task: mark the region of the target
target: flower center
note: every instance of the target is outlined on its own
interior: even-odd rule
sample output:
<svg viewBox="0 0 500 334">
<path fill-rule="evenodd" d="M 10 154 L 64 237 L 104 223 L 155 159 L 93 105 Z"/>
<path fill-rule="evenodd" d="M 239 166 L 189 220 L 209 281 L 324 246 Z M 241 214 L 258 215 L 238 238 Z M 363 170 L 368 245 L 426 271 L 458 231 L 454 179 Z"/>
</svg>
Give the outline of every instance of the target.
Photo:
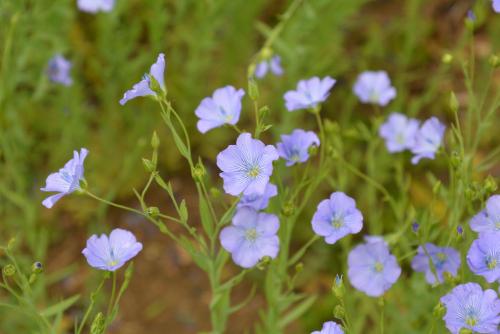
<svg viewBox="0 0 500 334">
<path fill-rule="evenodd" d="M 252 242 L 256 240 L 258 235 L 256 230 L 255 228 L 251 228 L 251 229 L 246 230 L 245 234 L 245 238 L 249 241 L 253 241 Z"/>
<path fill-rule="evenodd" d="M 331 222 L 331 224 L 333 227 L 337 229 L 343 226 L 343 220 L 340 218 L 334 218 Z"/>
<path fill-rule="evenodd" d="M 247 177 L 248 176 L 252 178 L 256 178 L 259 174 L 260 171 L 258 166 L 256 166 L 252 167 L 247 173 Z"/>
<path fill-rule="evenodd" d="M 108 266 L 112 267 L 118 264 L 118 261 L 116 260 L 110 260 L 112 261 L 108 261 L 107 264 Z"/>
<path fill-rule="evenodd" d="M 470 326 L 471 326 L 471 327 L 476 325 L 478 321 L 476 316 L 470 315 L 468 315 L 466 319 L 466 324 Z"/>
<path fill-rule="evenodd" d="M 497 260 L 496 258 L 492 256 L 488 256 L 486 260 L 486 263 L 489 269 L 492 270 L 496 268 L 497 266 Z"/>
<path fill-rule="evenodd" d="M 500 231 L 500 221 L 497 221 L 495 224 L 496 229 L 499 229 Z"/>
<path fill-rule="evenodd" d="M 374 266 L 375 271 L 377 272 L 381 272 L 384 268 L 383 264 L 381 262 L 377 261 Z"/>
<path fill-rule="evenodd" d="M 403 145 L 405 143 L 405 139 L 403 134 L 401 133 L 399 133 L 397 134 L 395 139 L 398 144 Z"/>
<path fill-rule="evenodd" d="M 441 252 L 440 252 L 436 254 L 435 265 L 437 269 L 441 269 L 445 263 L 447 259 L 447 255 L 445 253 Z"/>
</svg>

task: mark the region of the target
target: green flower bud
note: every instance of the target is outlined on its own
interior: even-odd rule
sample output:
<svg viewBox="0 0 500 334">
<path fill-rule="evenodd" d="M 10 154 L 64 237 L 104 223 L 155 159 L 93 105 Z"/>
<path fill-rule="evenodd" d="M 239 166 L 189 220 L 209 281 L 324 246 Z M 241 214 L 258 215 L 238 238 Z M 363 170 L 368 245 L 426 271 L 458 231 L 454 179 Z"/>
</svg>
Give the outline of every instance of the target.
<svg viewBox="0 0 500 334">
<path fill-rule="evenodd" d="M 452 92 L 450 93 L 449 104 L 450 110 L 454 113 L 456 113 L 458 111 L 459 107 L 459 103 L 454 92 Z"/>
<path fill-rule="evenodd" d="M 295 272 L 298 273 L 302 272 L 303 270 L 304 265 L 302 264 L 304 263 L 300 262 L 296 264 L 295 268 Z"/>
<path fill-rule="evenodd" d="M 144 166 L 146 170 L 146 171 L 151 173 L 155 171 L 156 170 L 156 166 L 155 165 L 151 160 L 144 158 L 142 158 L 142 161 Z"/>
<path fill-rule="evenodd" d="M 333 286 L 332 287 L 332 291 L 334 294 L 338 299 L 342 299 L 345 291 L 343 281 L 343 277 L 341 274 L 340 277 L 337 273 Z"/>
<path fill-rule="evenodd" d="M 495 178 L 494 178 L 490 175 L 488 175 L 488 176 L 484 182 L 484 189 L 485 191 L 488 195 L 494 193 L 498 188 Z"/>
<path fill-rule="evenodd" d="M 496 55 L 491 55 L 489 58 L 489 63 L 493 68 L 497 68 L 500 67 L 500 57 Z"/>
<path fill-rule="evenodd" d="M 8 277 L 12 276 L 16 274 L 16 270 L 15 266 L 11 264 L 7 264 L 2 268 L 2 272 L 4 276 Z"/>
<path fill-rule="evenodd" d="M 254 77 L 250 77 L 248 81 L 248 90 L 250 98 L 255 101 L 258 100 L 259 96 L 259 91 L 257 83 L 253 78 Z"/>
<path fill-rule="evenodd" d="M 316 155 L 318 152 L 318 146 L 314 145 L 312 145 L 308 148 L 308 152 L 311 157 Z"/>
<path fill-rule="evenodd" d="M 219 198 L 221 196 L 221 192 L 220 189 L 216 188 L 217 187 L 214 187 L 210 188 L 210 193 L 213 198 Z"/>
<path fill-rule="evenodd" d="M 149 207 L 145 210 L 145 214 L 149 216 L 154 218 L 158 216 L 160 213 L 160 211 L 158 207 Z"/>
<path fill-rule="evenodd" d="M 260 54 L 261 58 L 265 60 L 266 59 L 270 59 L 273 54 L 273 50 L 269 48 L 266 48 L 262 49 L 262 50 Z"/>
<path fill-rule="evenodd" d="M 264 270 L 270 263 L 272 259 L 268 256 L 264 256 L 257 265 L 257 268 L 260 270 Z"/>
<path fill-rule="evenodd" d="M 42 272 L 43 270 L 43 266 L 41 262 L 40 262 L 37 261 L 32 264 L 32 273 L 36 273 L 37 274 Z"/>
<path fill-rule="evenodd" d="M 444 55 L 443 53 L 442 59 L 441 59 L 444 64 L 450 64 L 453 60 L 453 55 L 452 55 L 449 53 L 445 53 Z"/>
<path fill-rule="evenodd" d="M 285 203 L 282 209 L 282 214 L 287 217 L 289 217 L 293 215 L 295 211 L 295 205 L 291 202 L 287 202 L 289 203 Z"/>
<path fill-rule="evenodd" d="M 458 151 L 455 150 L 451 152 L 451 155 L 450 162 L 453 168 L 454 167 L 456 169 L 461 165 L 462 159 L 462 158 L 458 152 Z"/>
<path fill-rule="evenodd" d="M 343 319 L 345 316 L 345 309 L 340 305 L 336 305 L 334 309 L 334 317 L 339 319 Z"/>
<path fill-rule="evenodd" d="M 196 166 L 193 168 L 192 172 L 192 176 L 195 181 L 199 182 L 203 179 L 206 174 L 206 171 L 202 163 L 200 162 L 198 162 Z"/>
<path fill-rule="evenodd" d="M 157 149 L 159 147 L 160 141 L 158 136 L 156 132 L 157 131 L 154 131 L 151 139 L 151 145 L 153 149 Z"/>
<path fill-rule="evenodd" d="M 446 312 L 446 310 L 443 304 L 442 303 L 438 303 L 434 308 L 433 311 L 433 315 L 437 318 L 441 319 L 444 315 Z"/>
<path fill-rule="evenodd" d="M 90 334 L 103 334 L 105 330 L 106 319 L 102 312 L 99 312 L 95 317 L 91 325 Z"/>
</svg>

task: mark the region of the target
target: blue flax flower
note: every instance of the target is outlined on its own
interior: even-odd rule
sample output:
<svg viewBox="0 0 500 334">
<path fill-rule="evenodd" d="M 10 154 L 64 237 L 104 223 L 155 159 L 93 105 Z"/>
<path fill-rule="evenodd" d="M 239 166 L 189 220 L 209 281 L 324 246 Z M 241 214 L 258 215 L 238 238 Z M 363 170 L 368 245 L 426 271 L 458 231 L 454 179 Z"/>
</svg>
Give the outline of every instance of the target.
<svg viewBox="0 0 500 334">
<path fill-rule="evenodd" d="M 457 286 L 445 296 L 441 297 L 441 302 L 446 306 L 446 313 L 443 318 L 449 331 L 453 334 L 459 334 L 462 329 L 468 329 L 476 333 L 490 333 L 494 334 L 498 333 L 498 326 L 500 322 L 500 301 L 495 291 L 490 289 L 483 291 L 480 285 L 476 283 L 465 283 Z"/>
<path fill-rule="evenodd" d="M 437 151 L 441 145 L 444 135 L 446 127 L 436 117 L 432 117 L 425 121 L 418 131 L 415 137 L 415 143 L 411 149 L 414 156 L 411 160 L 413 164 L 417 164 L 422 158 L 434 159 Z"/>
<path fill-rule="evenodd" d="M 383 295 L 397 280 L 401 273 L 401 269 L 398 264 L 396 258 L 390 252 L 386 243 L 382 241 L 377 242 L 370 242 L 356 246 L 348 255 L 348 276 L 352 285 L 357 289 L 372 297 L 377 297 Z"/>
<path fill-rule="evenodd" d="M 497 13 L 500 13 L 500 0 L 493 0 L 492 3 L 493 10 Z"/>
<path fill-rule="evenodd" d="M 263 194 L 256 193 L 242 196 L 242 197 L 237 205 L 238 208 L 245 206 L 251 207 L 258 211 L 266 209 L 269 203 L 270 198 L 275 197 L 278 193 L 277 186 L 271 183 L 268 183 Z"/>
<path fill-rule="evenodd" d="M 112 10 L 114 6 L 115 0 L 78 0 L 77 4 L 79 9 L 82 11 L 92 13 L 96 13 L 100 11 L 107 12 L 111 11 Z"/>
<path fill-rule="evenodd" d="M 250 207 L 243 207 L 238 209 L 232 220 L 232 224 L 224 228 L 220 234 L 220 240 L 222 245 L 225 250 L 231 253 L 233 261 L 238 265 L 244 268 L 250 268 L 256 265 L 262 259 L 267 256 L 271 258 L 275 258 L 279 251 L 279 240 L 277 233 L 279 226 L 279 221 L 278 217 L 272 214 L 260 213 Z"/>
<path fill-rule="evenodd" d="M 50 80 L 56 83 L 59 83 L 65 86 L 70 86 L 73 82 L 70 76 L 70 72 L 72 65 L 70 61 L 65 59 L 62 55 L 58 54 L 49 60 L 47 70 L 47 74 Z"/>
<path fill-rule="evenodd" d="M 259 140 L 253 139 L 249 133 L 243 133 L 239 135 L 236 145 L 230 145 L 217 155 L 217 165 L 222 172 L 220 174 L 224 182 L 223 186 L 226 193 L 236 196 L 242 194 L 246 195 L 261 194 L 265 192 L 265 189 L 273 170 L 273 161 L 278 159 L 279 157 L 275 147 L 271 145 L 266 145 Z"/>
<path fill-rule="evenodd" d="M 419 121 L 415 119 L 409 118 L 400 113 L 392 113 L 387 120 L 379 129 L 379 134 L 385 141 L 388 151 L 392 153 L 399 152 L 412 148 L 415 141 L 415 137 L 419 127 Z"/>
<path fill-rule="evenodd" d="M 87 241 L 86 247 L 82 252 L 86 258 L 89 265 L 100 270 L 114 271 L 120 268 L 128 261 L 137 255 L 142 250 L 143 246 L 140 242 L 137 242 L 136 237 L 129 231 L 117 228 L 112 231 L 109 236 L 102 234 L 101 236 L 93 235 Z"/>
<path fill-rule="evenodd" d="M 288 111 L 293 111 L 303 109 L 313 108 L 323 102 L 328 98 L 331 89 L 336 82 L 336 80 L 328 76 L 322 79 L 315 77 L 305 80 L 300 80 L 295 91 L 289 91 L 285 93 L 284 98 Z"/>
<path fill-rule="evenodd" d="M 162 90 L 165 90 L 164 76 L 165 66 L 165 57 L 163 53 L 160 53 L 158 57 L 156 62 L 151 66 L 149 76 L 147 73 L 141 81 L 134 85 L 132 89 L 127 91 L 124 95 L 120 102 L 121 106 L 125 104 L 130 100 L 138 97 L 151 95 L 152 96 L 156 96 L 156 94 L 151 88 L 151 76 L 157 82 Z"/>
<path fill-rule="evenodd" d="M 382 106 L 386 106 L 390 101 L 396 97 L 396 89 L 392 86 L 388 74 L 384 71 L 365 71 L 359 75 L 353 87 L 353 91 L 362 103 L 376 104 Z"/>
<path fill-rule="evenodd" d="M 467 262 L 471 270 L 474 274 L 482 276 L 490 283 L 500 279 L 500 232 L 480 234 L 478 239 L 473 241 L 467 255 Z"/>
<path fill-rule="evenodd" d="M 329 244 L 333 244 L 338 240 L 349 234 L 359 233 L 363 225 L 363 217 L 361 213 L 356 207 L 354 199 L 341 192 L 335 192 L 331 194 L 330 199 L 326 199 L 320 202 L 312 219 L 312 228 L 316 234 L 325 238 L 325 242 Z"/>
<path fill-rule="evenodd" d="M 472 230 L 476 232 L 481 233 L 500 232 L 500 195 L 493 195 L 487 200 L 485 209 L 481 211 L 473 217 L 469 223 Z"/>
<path fill-rule="evenodd" d="M 80 189 L 80 182 L 83 178 L 84 170 L 83 164 L 88 153 L 88 149 L 82 148 L 78 154 L 77 150 L 73 152 L 73 159 L 69 160 L 58 172 L 50 174 L 47 178 L 45 187 L 40 189 L 41 191 L 48 192 L 57 192 L 57 194 L 48 197 L 41 203 L 47 208 L 51 208 L 60 199 L 64 196 L 70 194 L 75 191 Z"/>
<path fill-rule="evenodd" d="M 281 76 L 283 73 L 283 69 L 281 65 L 281 59 L 278 55 L 274 56 L 270 59 L 266 60 L 262 60 L 259 64 L 257 64 L 255 71 L 255 76 L 260 79 L 264 77 L 265 77 L 268 72 L 269 71 L 276 75 L 277 76 Z"/>
<path fill-rule="evenodd" d="M 344 332 L 341 326 L 338 324 L 332 321 L 329 321 L 324 323 L 321 331 L 315 331 L 310 334 L 344 334 Z"/>
<path fill-rule="evenodd" d="M 235 125 L 239 120 L 241 108 L 241 100 L 245 93 L 242 89 L 237 90 L 232 86 L 228 86 L 214 90 L 212 97 L 205 97 L 195 111 L 195 113 L 200 119 L 197 124 L 198 129 L 202 134 L 214 128 L 219 127 L 225 124 Z"/>
<path fill-rule="evenodd" d="M 287 135 L 281 135 L 281 142 L 277 144 L 277 149 L 280 157 L 286 160 L 286 165 L 291 166 L 297 163 L 303 163 L 309 159 L 309 148 L 312 146 L 320 146 L 320 141 L 318 137 L 314 132 L 310 131 L 305 131 L 301 129 L 295 129 L 291 134 Z"/>
<path fill-rule="evenodd" d="M 439 284 L 443 282 L 443 275 L 446 271 L 453 276 L 456 276 L 461 263 L 460 254 L 458 251 L 450 247 L 439 247 L 430 243 L 426 243 L 425 248 L 428 254 L 426 254 L 423 247 L 419 246 L 417 253 L 413 259 L 411 265 L 414 271 L 425 273 L 425 278 L 429 284 L 436 284 L 436 276 L 437 276 Z M 432 271 L 431 268 L 429 258 L 431 259 L 434 266 L 436 275 Z"/>
</svg>

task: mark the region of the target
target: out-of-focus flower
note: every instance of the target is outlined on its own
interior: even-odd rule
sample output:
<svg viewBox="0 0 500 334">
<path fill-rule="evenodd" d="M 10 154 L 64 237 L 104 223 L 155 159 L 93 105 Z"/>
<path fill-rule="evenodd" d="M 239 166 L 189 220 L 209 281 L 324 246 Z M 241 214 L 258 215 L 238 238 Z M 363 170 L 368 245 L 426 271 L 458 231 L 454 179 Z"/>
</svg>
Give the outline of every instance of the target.
<svg viewBox="0 0 500 334">
<path fill-rule="evenodd" d="M 78 0 L 77 3 L 78 8 L 82 11 L 92 13 L 96 13 L 100 11 L 106 12 L 110 12 L 113 8 L 114 6 L 115 0 Z"/>
<path fill-rule="evenodd" d="M 344 332 L 341 326 L 338 324 L 332 321 L 329 321 L 324 323 L 321 331 L 315 331 L 310 334 L 344 334 Z"/>
<path fill-rule="evenodd" d="M 64 196 L 70 194 L 75 191 L 80 189 L 80 182 L 83 178 L 84 170 L 84 161 L 88 153 L 88 149 L 82 148 L 78 154 L 77 150 L 73 152 L 73 158 L 66 163 L 65 166 L 55 173 L 50 174 L 47 178 L 45 187 L 44 187 L 39 190 L 46 192 L 57 192 L 57 194 L 48 197 L 41 203 L 47 208 L 51 208 L 60 199 Z"/>
<path fill-rule="evenodd" d="M 200 119 L 197 124 L 198 129 L 202 134 L 214 128 L 219 127 L 225 124 L 235 125 L 239 120 L 241 108 L 241 100 L 245 93 L 242 89 L 237 90 L 232 86 L 226 86 L 222 88 L 216 89 L 211 97 L 205 97 L 195 111 L 196 116 Z"/>
<path fill-rule="evenodd" d="M 356 207 L 354 199 L 341 192 L 334 192 L 329 199 L 326 199 L 320 202 L 312 219 L 312 228 L 316 234 L 325 238 L 325 242 L 329 244 L 333 244 L 338 240 L 349 234 L 353 234 L 357 233 L 362 229 L 363 223 L 363 217 L 361 213 Z"/>
<path fill-rule="evenodd" d="M 318 137 L 314 132 L 310 131 L 305 131 L 301 129 L 295 129 L 291 134 L 287 135 L 281 135 L 281 142 L 277 143 L 277 149 L 280 157 L 286 160 L 286 165 L 289 166 L 293 165 L 297 163 L 302 163 L 308 160 L 309 156 L 309 148 L 312 146 L 320 146 L 320 141 Z"/>
<path fill-rule="evenodd" d="M 500 232 L 500 195 L 493 195 L 487 200 L 485 209 L 481 211 L 477 214 L 470 220 L 469 224 L 472 230 L 476 232 L 481 233 Z"/>
<path fill-rule="evenodd" d="M 71 62 L 59 54 L 58 54 L 49 60 L 47 70 L 47 74 L 50 80 L 56 83 L 59 83 L 65 86 L 70 86 L 73 82 L 70 76 L 70 71 L 72 66 Z"/>
<path fill-rule="evenodd" d="M 495 291 L 490 289 L 483 291 L 480 285 L 476 283 L 467 283 L 456 286 L 451 292 L 441 298 L 441 302 L 446 306 L 446 313 L 443 318 L 448 329 L 452 334 L 460 334 L 462 329 L 468 329 L 475 333 L 497 333 L 500 320 L 500 301 Z"/>
<path fill-rule="evenodd" d="M 390 101 L 396 97 L 396 89 L 392 86 L 388 74 L 384 71 L 365 71 L 359 75 L 356 82 L 353 87 L 353 91 L 362 103 L 377 104 L 381 106 L 386 106 Z"/>
<path fill-rule="evenodd" d="M 270 198 L 275 197 L 278 193 L 277 186 L 271 183 L 268 183 L 263 194 L 256 193 L 242 196 L 242 197 L 237 205 L 238 209 L 244 206 L 248 206 L 253 208 L 258 211 L 266 209 L 269 203 Z"/>
<path fill-rule="evenodd" d="M 146 96 L 150 95 L 154 96 L 158 95 L 153 90 L 151 86 L 151 78 L 153 78 L 159 85 L 162 90 L 165 90 L 164 76 L 165 66 L 165 57 L 163 53 L 160 53 L 158 57 L 156 62 L 151 66 L 149 76 L 147 73 L 141 81 L 134 85 L 132 89 L 128 90 L 120 101 L 120 105 L 125 105 L 128 101 L 137 97 Z"/>
<path fill-rule="evenodd" d="M 425 278 L 429 284 L 436 284 L 436 276 L 437 276 L 439 284 L 444 281 L 443 274 L 446 272 L 456 277 L 461 261 L 459 252 L 453 248 L 449 247 L 439 247 L 430 243 L 426 243 L 425 246 L 428 254 L 426 254 L 422 246 L 419 247 L 415 256 L 412 261 L 412 268 L 416 271 L 425 273 Z M 434 266 L 436 275 L 432 271 L 429 259 L 430 258 Z"/>
<path fill-rule="evenodd" d="M 437 151 L 441 145 L 444 135 L 446 127 L 436 117 L 432 117 L 425 121 L 418 131 L 415 137 L 415 143 L 411 149 L 414 156 L 411 163 L 416 164 L 423 158 L 434 159 Z"/>
<path fill-rule="evenodd" d="M 281 76 L 283 73 L 283 69 L 281 65 L 281 60 L 280 56 L 276 55 L 270 59 L 266 60 L 262 60 L 259 64 L 257 64 L 255 71 L 255 76 L 260 79 L 264 77 L 265 77 L 268 72 L 269 71 L 276 75 L 277 76 Z"/>
<path fill-rule="evenodd" d="M 293 111 L 303 109 L 313 108 L 325 101 L 328 97 L 331 89 L 335 84 L 336 80 L 328 76 L 322 79 L 318 77 L 314 77 L 307 80 L 300 80 L 296 90 L 286 92 L 284 96 L 286 107 L 289 111 Z"/>
<path fill-rule="evenodd" d="M 348 260 L 348 276 L 352 285 L 357 289 L 372 297 L 377 297 L 383 295 L 397 280 L 401 273 L 401 269 L 398 264 L 396 258 L 391 254 L 387 245 L 383 241 L 367 243 L 358 245 L 349 253 Z"/>
<path fill-rule="evenodd" d="M 419 127 L 419 121 L 415 119 L 409 118 L 400 113 L 392 113 L 384 124 L 382 124 L 379 130 L 379 134 L 385 141 L 388 151 L 392 153 L 403 151 L 407 149 L 411 149 L 415 142 L 415 137 Z"/>
<path fill-rule="evenodd" d="M 500 279 L 500 232 L 493 232 L 491 233 L 484 233 L 479 235 L 479 238 L 473 241 L 467 255 L 467 262 L 472 272 L 485 278 L 487 282 L 491 283 Z"/>
<path fill-rule="evenodd" d="M 264 193 L 265 189 L 273 170 L 273 161 L 279 158 L 278 152 L 274 146 L 265 144 L 259 140 L 253 139 L 249 133 L 243 133 L 239 135 L 236 145 L 230 145 L 217 155 L 217 165 L 222 172 L 220 174 L 224 182 L 223 186 L 226 193 L 237 196 L 243 193 L 245 195 L 260 194 Z"/>
<path fill-rule="evenodd" d="M 136 237 L 129 231 L 117 228 L 113 230 L 108 237 L 107 235 L 103 234 L 101 236 L 93 235 L 87 241 L 86 247 L 82 252 L 86 258 L 89 265 L 100 270 L 114 271 L 120 268 L 128 261 L 137 255 L 142 250 L 143 246 L 140 242 L 137 242 Z"/>
<path fill-rule="evenodd" d="M 500 13 L 500 0 L 493 0 L 492 3 L 493 10 L 497 13 Z"/>
<path fill-rule="evenodd" d="M 260 213 L 250 207 L 242 207 L 237 210 L 231 225 L 226 227 L 221 231 L 220 238 L 221 243 L 224 249 L 231 253 L 233 261 L 238 265 L 244 268 L 250 268 L 256 265 L 262 259 L 267 256 L 271 258 L 275 258 L 279 251 L 279 240 L 277 233 L 279 226 L 279 221 L 278 217 L 272 214 Z"/>
</svg>

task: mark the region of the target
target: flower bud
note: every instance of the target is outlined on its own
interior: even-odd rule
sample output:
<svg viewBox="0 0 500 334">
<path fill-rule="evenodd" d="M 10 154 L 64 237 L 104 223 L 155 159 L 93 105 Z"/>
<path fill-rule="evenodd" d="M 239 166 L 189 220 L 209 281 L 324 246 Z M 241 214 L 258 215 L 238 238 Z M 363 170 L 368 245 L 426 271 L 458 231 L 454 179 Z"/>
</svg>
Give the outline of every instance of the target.
<svg viewBox="0 0 500 334">
<path fill-rule="evenodd" d="M 282 209 L 282 213 L 284 216 L 288 217 L 292 216 L 295 212 L 295 206 L 292 202 L 289 202 L 285 203 Z"/>
<path fill-rule="evenodd" d="M 337 274 L 332 287 L 332 291 L 334 294 L 338 299 L 342 299 L 345 291 L 343 281 L 343 277 L 341 274 L 340 276 Z"/>
<path fill-rule="evenodd" d="M 16 270 L 15 266 L 11 264 L 7 264 L 2 268 L 2 272 L 4 276 L 9 277 L 15 275 L 16 271 Z"/>
<path fill-rule="evenodd" d="M 450 64 L 453 60 L 453 55 L 452 55 L 449 53 L 445 53 L 444 55 L 443 53 L 442 59 L 441 59 L 444 64 Z"/>
<path fill-rule="evenodd" d="M 206 171 L 203 165 L 199 161 L 193 169 L 192 172 L 193 179 L 198 182 L 202 180 L 206 174 Z"/>
<path fill-rule="evenodd" d="M 456 169 L 459 167 L 462 161 L 462 157 L 460 155 L 458 151 L 455 150 L 451 152 L 451 155 L 450 162 L 453 168 L 454 167 Z"/>
<path fill-rule="evenodd" d="M 270 57 L 274 54 L 273 53 L 272 49 L 265 47 L 267 48 L 262 49 L 261 53 L 260 54 L 262 59 L 267 59 L 272 58 Z"/>
<path fill-rule="evenodd" d="M 433 311 L 433 315 L 437 318 L 441 319 L 444 315 L 446 312 L 446 310 L 443 304 L 440 302 L 434 307 Z"/>
<path fill-rule="evenodd" d="M 105 330 L 106 319 L 102 312 L 99 312 L 95 317 L 91 325 L 90 334 L 103 334 Z"/>
<path fill-rule="evenodd" d="M 264 270 L 270 263 L 272 259 L 272 258 L 268 256 L 264 256 L 257 265 L 257 268 L 260 270 Z"/>
<path fill-rule="evenodd" d="M 150 160 L 145 158 L 142 158 L 142 161 L 144 166 L 146 170 L 146 171 L 151 173 L 155 171 L 156 167 L 154 163 Z"/>
<path fill-rule="evenodd" d="M 41 262 L 40 262 L 37 261 L 32 264 L 32 273 L 34 273 L 38 274 L 42 272 L 43 270 L 43 266 Z"/>
<path fill-rule="evenodd" d="M 450 110 L 454 113 L 456 113 L 458 111 L 459 107 L 459 103 L 456 97 L 456 96 L 453 91 L 450 93 L 449 104 Z"/>
<path fill-rule="evenodd" d="M 297 263 L 295 267 L 295 271 L 297 274 L 303 271 L 303 268 L 304 266 L 302 262 L 298 262 L 300 263 Z"/>
<path fill-rule="evenodd" d="M 216 188 L 217 187 L 213 187 L 209 189 L 211 196 L 214 198 L 219 198 L 221 196 L 221 192 L 220 189 Z"/>
<path fill-rule="evenodd" d="M 484 182 L 484 189 L 487 194 L 489 194 L 494 193 L 497 189 L 498 187 L 495 178 L 494 178 L 490 175 L 488 175 L 488 176 Z"/>
<path fill-rule="evenodd" d="M 151 139 L 151 145 L 153 149 L 157 149 L 159 147 L 160 141 L 158 136 L 156 132 L 157 131 L 154 131 Z"/>
<path fill-rule="evenodd" d="M 343 319 L 345 316 L 345 309 L 340 305 L 336 305 L 334 309 L 334 317 L 339 319 Z"/>
<path fill-rule="evenodd" d="M 491 67 L 496 68 L 500 67 L 500 57 L 496 55 L 491 55 L 488 60 Z"/>
<path fill-rule="evenodd" d="M 149 207 L 145 210 L 145 214 L 149 216 L 154 218 L 158 216 L 160 213 L 160 211 L 158 207 Z"/>
<path fill-rule="evenodd" d="M 412 231 L 416 234 L 418 233 L 420 226 L 418 222 L 416 221 L 415 220 L 412 224 Z"/>
<path fill-rule="evenodd" d="M 259 91 L 258 86 L 256 82 L 253 78 L 254 77 L 250 77 L 248 81 L 248 90 L 250 98 L 255 101 L 258 100 L 259 96 Z"/>
</svg>

